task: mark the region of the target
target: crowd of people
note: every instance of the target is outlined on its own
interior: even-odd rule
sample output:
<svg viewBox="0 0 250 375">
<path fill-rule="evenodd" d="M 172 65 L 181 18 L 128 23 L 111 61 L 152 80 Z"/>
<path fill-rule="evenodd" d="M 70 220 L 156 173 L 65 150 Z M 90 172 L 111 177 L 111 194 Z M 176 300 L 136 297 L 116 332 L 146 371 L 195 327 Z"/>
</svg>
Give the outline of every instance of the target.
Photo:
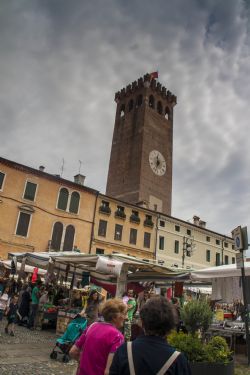
<svg viewBox="0 0 250 375">
<path fill-rule="evenodd" d="M 113 298 L 106 299 L 95 289 L 88 292 L 86 299 L 81 295 L 74 303 L 84 310 L 80 313 L 88 320 L 87 328 L 73 345 L 70 351 L 70 356 L 79 362 L 77 375 L 99 375 L 108 374 L 112 375 L 161 374 L 190 375 L 189 365 L 183 354 L 175 351 L 167 342 L 166 335 L 174 328 L 178 329 L 179 321 L 179 313 L 178 300 L 173 299 L 172 304 L 164 296 L 156 296 L 153 290 L 146 289 L 138 295 L 130 288 L 121 299 Z M 39 278 L 35 283 L 19 284 L 13 279 L 4 285 L 0 294 L 0 321 L 5 315 L 7 322 L 5 329 L 5 334 L 15 335 L 15 324 L 25 325 L 28 329 L 34 329 L 37 314 L 40 305 L 50 301 L 57 306 L 68 300 L 68 296 L 62 288 L 45 287 Z"/>
</svg>

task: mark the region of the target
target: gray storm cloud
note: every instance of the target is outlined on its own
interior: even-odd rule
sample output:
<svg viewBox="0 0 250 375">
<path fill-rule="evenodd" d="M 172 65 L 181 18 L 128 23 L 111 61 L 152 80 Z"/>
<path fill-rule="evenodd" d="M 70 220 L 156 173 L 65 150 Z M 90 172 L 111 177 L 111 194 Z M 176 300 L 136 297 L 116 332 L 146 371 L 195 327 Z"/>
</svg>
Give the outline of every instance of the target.
<svg viewBox="0 0 250 375">
<path fill-rule="evenodd" d="M 249 10 L 246 3 L 240 0 L 216 1 L 143 1 L 128 2 L 111 0 L 105 2 L 94 0 L 90 2 L 58 0 L 50 1 L 13 0 L 1 2 L 0 23 L 0 73 L 1 81 L 0 104 L 1 147 L 1 156 L 35 167 L 43 164 L 49 173 L 59 173 L 64 159 L 64 177 L 71 179 L 79 167 L 79 159 L 83 162 L 82 171 L 87 177 L 87 185 L 104 192 L 106 181 L 115 113 L 114 93 L 147 72 L 158 70 L 160 81 L 178 97 L 174 118 L 174 154 L 173 215 L 185 220 L 197 214 L 206 221 L 208 228 L 227 234 L 236 226 L 250 224 L 249 203 L 249 171 L 250 155 L 248 141 L 250 110 L 248 99 L 250 95 L 249 72 L 250 67 L 249 30 Z"/>
</svg>

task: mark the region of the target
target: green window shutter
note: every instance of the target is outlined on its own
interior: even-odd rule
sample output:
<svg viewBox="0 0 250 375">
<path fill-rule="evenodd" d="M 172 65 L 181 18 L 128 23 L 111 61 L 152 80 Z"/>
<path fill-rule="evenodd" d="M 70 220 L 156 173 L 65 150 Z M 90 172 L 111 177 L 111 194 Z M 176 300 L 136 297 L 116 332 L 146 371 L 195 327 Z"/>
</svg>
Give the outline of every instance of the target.
<svg viewBox="0 0 250 375">
<path fill-rule="evenodd" d="M 80 197 L 79 193 L 77 192 L 73 192 L 71 195 L 70 205 L 69 210 L 69 212 L 77 214 L 78 212 Z"/>
<path fill-rule="evenodd" d="M 26 185 L 25 189 L 24 198 L 25 199 L 32 201 L 34 201 L 37 187 L 37 184 L 31 182 L 27 182 Z"/>
<path fill-rule="evenodd" d="M 60 191 L 59 195 L 57 208 L 62 210 L 66 210 L 67 208 L 69 193 L 67 189 L 66 188 L 62 188 Z"/>
</svg>

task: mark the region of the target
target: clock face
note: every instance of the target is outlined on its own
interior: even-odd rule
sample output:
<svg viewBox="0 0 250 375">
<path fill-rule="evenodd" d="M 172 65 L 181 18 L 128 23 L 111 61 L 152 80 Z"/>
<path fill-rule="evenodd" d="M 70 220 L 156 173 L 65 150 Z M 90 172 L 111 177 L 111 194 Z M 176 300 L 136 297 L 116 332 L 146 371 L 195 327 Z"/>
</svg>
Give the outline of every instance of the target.
<svg viewBox="0 0 250 375">
<path fill-rule="evenodd" d="M 149 163 L 152 170 L 155 174 L 159 176 L 163 176 L 165 174 L 166 170 L 166 162 L 163 155 L 158 151 L 156 150 L 152 150 L 149 154 Z"/>
</svg>

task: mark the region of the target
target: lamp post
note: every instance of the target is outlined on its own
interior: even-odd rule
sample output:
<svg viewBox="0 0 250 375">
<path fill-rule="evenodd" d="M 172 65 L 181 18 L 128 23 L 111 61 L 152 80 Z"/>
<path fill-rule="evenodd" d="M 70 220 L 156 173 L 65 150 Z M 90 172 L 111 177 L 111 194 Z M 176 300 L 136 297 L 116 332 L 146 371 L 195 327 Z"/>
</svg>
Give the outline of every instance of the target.
<svg viewBox="0 0 250 375">
<path fill-rule="evenodd" d="M 192 237 L 188 237 L 184 236 L 183 239 L 183 245 L 182 262 L 182 268 L 184 268 L 185 258 L 187 256 L 191 256 L 194 250 L 193 238 Z"/>
</svg>

